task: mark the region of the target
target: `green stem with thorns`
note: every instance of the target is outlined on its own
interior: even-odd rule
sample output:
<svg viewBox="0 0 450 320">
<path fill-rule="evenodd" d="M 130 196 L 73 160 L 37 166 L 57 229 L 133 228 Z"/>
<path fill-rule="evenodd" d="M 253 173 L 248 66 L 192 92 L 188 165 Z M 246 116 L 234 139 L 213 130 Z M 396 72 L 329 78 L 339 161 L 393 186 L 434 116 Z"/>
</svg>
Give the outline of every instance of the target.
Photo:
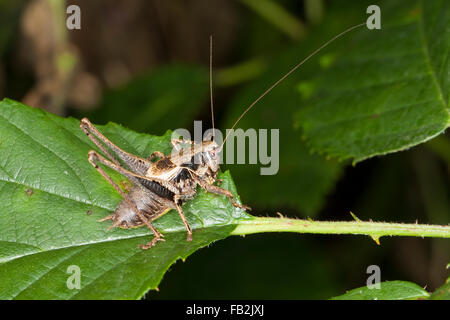
<svg viewBox="0 0 450 320">
<path fill-rule="evenodd" d="M 231 234 L 234 235 L 243 235 L 266 232 L 288 232 L 318 234 L 343 234 L 366 235 L 370 236 L 379 244 L 379 238 L 383 236 L 400 236 L 429 237 L 450 238 L 450 226 L 438 225 L 411 224 L 399 223 L 371 222 L 361 221 L 355 217 L 355 221 L 336 222 L 326 221 L 319 221 L 284 218 L 259 217 L 239 222 Z"/>
</svg>

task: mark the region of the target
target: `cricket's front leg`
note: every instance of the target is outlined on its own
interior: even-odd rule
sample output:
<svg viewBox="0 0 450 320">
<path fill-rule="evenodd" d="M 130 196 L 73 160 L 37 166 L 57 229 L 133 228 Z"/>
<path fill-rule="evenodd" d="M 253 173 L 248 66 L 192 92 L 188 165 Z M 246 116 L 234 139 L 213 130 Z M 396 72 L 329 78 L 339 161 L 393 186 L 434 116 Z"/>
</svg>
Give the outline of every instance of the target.
<svg viewBox="0 0 450 320">
<path fill-rule="evenodd" d="M 237 203 L 234 198 L 233 194 L 229 191 L 225 189 L 219 187 L 208 183 L 202 180 L 198 182 L 200 186 L 208 192 L 215 193 L 215 194 L 224 195 L 229 198 L 233 206 L 246 210 L 252 210 L 249 206 Z"/>
<path fill-rule="evenodd" d="M 184 213 L 182 209 L 181 205 L 179 205 L 179 195 L 175 195 L 174 198 L 174 202 L 181 218 L 184 224 L 187 231 L 187 240 L 185 241 L 192 241 L 192 231 L 187 221 Z"/>
<path fill-rule="evenodd" d="M 148 249 L 155 245 L 159 241 L 164 241 L 163 235 L 154 227 L 135 205 L 131 199 L 121 189 L 112 179 L 98 164 L 98 162 L 110 167 L 110 168 L 115 169 L 114 166 L 111 166 L 111 163 L 101 156 L 95 151 L 91 150 L 88 154 L 89 155 L 88 160 L 94 167 L 119 193 L 127 203 L 130 207 L 137 215 L 143 223 L 147 225 L 149 229 L 151 229 L 154 234 L 154 238 L 148 243 L 144 245 L 138 245 L 143 249 Z M 107 220 L 111 219 L 111 215 L 101 220 Z"/>
</svg>

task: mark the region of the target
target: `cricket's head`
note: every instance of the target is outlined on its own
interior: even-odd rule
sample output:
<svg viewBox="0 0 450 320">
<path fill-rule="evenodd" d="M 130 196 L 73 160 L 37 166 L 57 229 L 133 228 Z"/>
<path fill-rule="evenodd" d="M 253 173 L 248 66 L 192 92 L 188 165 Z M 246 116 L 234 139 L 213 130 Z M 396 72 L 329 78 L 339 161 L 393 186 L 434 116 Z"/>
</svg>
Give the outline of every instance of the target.
<svg viewBox="0 0 450 320">
<path fill-rule="evenodd" d="M 201 154 L 202 156 L 202 161 L 200 162 L 204 163 L 215 175 L 219 170 L 220 166 L 219 159 L 220 161 L 219 152 L 220 154 L 219 145 L 213 140 L 209 141 L 202 141 L 202 146 L 201 144 L 202 150 Z"/>
<path fill-rule="evenodd" d="M 220 156 L 219 158 L 220 149 L 219 145 L 213 140 L 205 140 L 201 142 L 189 141 L 186 144 L 190 145 L 190 147 L 180 147 L 184 143 L 179 143 L 173 150 L 171 157 L 171 162 L 178 166 L 186 168 L 190 171 L 212 183 L 220 168 Z"/>
<path fill-rule="evenodd" d="M 180 143 L 175 146 L 169 160 L 175 165 L 186 169 L 210 183 L 214 182 L 220 167 L 220 156 L 219 158 L 220 149 L 219 145 L 213 140 L 205 140 L 201 142 L 191 141 L 187 141 L 184 145 L 188 144 L 191 147 L 182 147 L 183 143 Z"/>
</svg>

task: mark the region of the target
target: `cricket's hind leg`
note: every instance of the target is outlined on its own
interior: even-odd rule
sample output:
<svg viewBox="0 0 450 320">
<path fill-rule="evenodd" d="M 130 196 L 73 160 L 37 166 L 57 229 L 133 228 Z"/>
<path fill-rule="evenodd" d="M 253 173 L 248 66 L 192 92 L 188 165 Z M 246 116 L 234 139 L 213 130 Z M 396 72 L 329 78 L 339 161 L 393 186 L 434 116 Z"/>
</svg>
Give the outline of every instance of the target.
<svg viewBox="0 0 450 320">
<path fill-rule="evenodd" d="M 149 160 L 135 156 L 118 147 L 102 134 L 87 118 L 83 118 L 80 123 L 80 127 L 82 130 L 88 137 L 115 165 L 120 166 L 120 164 L 116 158 L 105 148 L 105 145 L 111 149 L 117 156 L 120 159 L 131 169 L 141 174 L 145 174 L 151 164 Z"/>
<path fill-rule="evenodd" d="M 178 192 L 178 189 L 169 183 L 165 180 L 158 178 L 154 177 L 150 177 L 138 174 L 126 169 L 121 166 L 114 163 L 105 158 L 92 149 L 88 154 L 89 161 L 92 163 L 92 161 L 97 161 L 112 169 L 121 174 L 122 174 L 128 178 L 136 185 L 144 189 L 146 189 L 141 181 L 149 181 L 156 182 L 173 193 Z"/>
<path fill-rule="evenodd" d="M 97 154 L 95 151 L 90 151 L 89 154 L 88 160 L 94 167 L 121 195 L 128 205 L 145 225 L 154 232 L 154 238 L 148 243 L 142 247 L 145 249 L 151 248 L 153 246 L 159 241 L 164 241 L 163 236 L 150 222 L 141 211 L 137 208 L 132 199 L 129 198 L 111 178 L 97 163 L 97 161 L 106 165 L 103 160 L 107 160 Z M 113 220 L 114 214 L 101 219 L 104 221 L 107 220 Z"/>
</svg>

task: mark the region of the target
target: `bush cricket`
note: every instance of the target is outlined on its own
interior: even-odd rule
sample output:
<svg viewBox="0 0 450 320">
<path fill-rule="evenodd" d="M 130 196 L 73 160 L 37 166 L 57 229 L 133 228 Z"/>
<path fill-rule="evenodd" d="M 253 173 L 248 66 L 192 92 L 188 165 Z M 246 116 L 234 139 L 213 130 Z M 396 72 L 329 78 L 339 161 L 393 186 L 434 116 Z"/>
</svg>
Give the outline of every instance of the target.
<svg viewBox="0 0 450 320">
<path fill-rule="evenodd" d="M 154 236 L 150 243 L 138 245 L 144 249 L 149 249 L 159 241 L 164 241 L 163 235 L 151 223 L 172 209 L 177 210 L 187 231 L 187 241 L 192 241 L 192 231 L 186 219 L 182 206 L 186 201 L 195 197 L 197 190 L 197 185 L 206 191 L 228 197 L 234 206 L 244 209 L 249 208 L 236 202 L 231 192 L 213 184 L 217 181 L 217 175 L 219 171 L 219 154 L 231 132 L 231 129 L 220 146 L 214 141 L 214 134 L 211 141 L 203 141 L 199 142 L 175 139 L 171 141 L 174 152 L 167 156 L 157 150 L 147 158 L 142 158 L 129 153 L 117 146 L 101 133 L 87 118 L 81 120 L 80 127 L 85 133 L 103 153 L 107 158 L 92 149 L 88 154 L 88 160 L 94 167 L 122 196 L 123 200 L 114 212 L 99 221 L 113 220 L 113 224 L 108 229 L 118 227 L 126 229 L 145 225 L 153 232 Z M 308 60 L 329 44 L 346 33 L 365 24 L 363 23 L 347 29 L 326 42 L 296 65 L 260 95 L 238 118 L 233 125 L 232 130 L 247 112 L 261 99 L 275 87 Z M 124 192 L 98 164 L 105 165 L 128 178 L 133 185 L 129 193 Z M 212 37 L 210 37 L 210 82 L 210 101 L 212 121 L 214 131 L 213 97 L 212 90 Z M 126 168 L 121 165 L 117 158 L 126 164 Z M 107 148 L 114 152 L 116 158 L 109 152 Z M 190 145 L 183 149 L 182 145 Z"/>
</svg>

